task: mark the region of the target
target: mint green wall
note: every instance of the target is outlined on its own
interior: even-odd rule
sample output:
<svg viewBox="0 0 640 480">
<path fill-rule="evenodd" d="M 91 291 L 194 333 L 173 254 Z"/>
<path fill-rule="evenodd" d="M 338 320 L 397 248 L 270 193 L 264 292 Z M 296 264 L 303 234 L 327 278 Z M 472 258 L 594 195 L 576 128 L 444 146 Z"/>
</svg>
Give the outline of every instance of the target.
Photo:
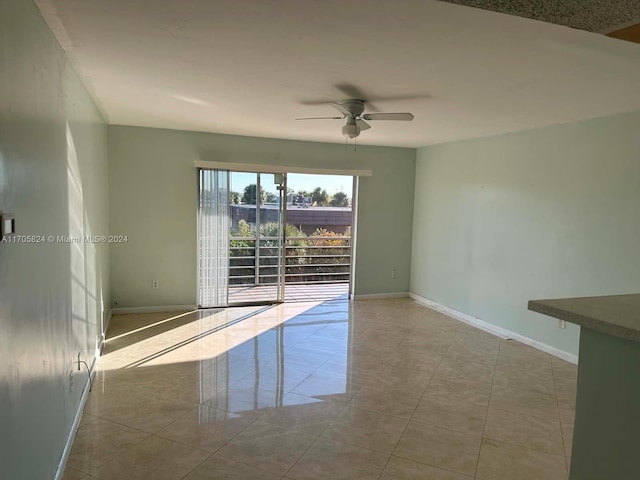
<svg viewBox="0 0 640 480">
<path fill-rule="evenodd" d="M 358 208 L 359 226 L 357 245 L 356 294 L 408 292 L 409 282 L 415 153 L 415 149 L 358 146 L 356 152 L 342 144 L 331 144 L 109 125 L 110 230 L 112 234 L 128 235 L 128 243 L 111 246 L 111 269 L 114 306 L 123 307 L 196 304 L 196 177 L 195 160 L 226 162 L 238 162 L 332 169 L 371 169 L 374 176 L 361 178 Z M 159 280 L 159 289 L 152 289 L 152 280 Z M 397 270 L 397 279 L 390 278 L 392 269 Z"/>
<path fill-rule="evenodd" d="M 465 313 L 571 353 L 577 353 L 579 327 L 567 325 L 567 330 L 558 330 L 557 321 L 526 310 L 528 299 L 631 293 L 640 292 L 640 112 L 498 136 L 419 148 L 416 165 L 411 290 L 417 294 Z"/>
<path fill-rule="evenodd" d="M 88 374 L 75 370 L 73 362 L 79 354 L 91 366 L 100 338 L 105 314 L 101 302 L 109 306 L 108 247 L 99 245 L 2 243 L 0 247 L 0 477 L 8 479 L 48 480 L 54 478 L 79 405 Z M 15 214 L 18 235 L 60 235 L 107 234 L 108 225 L 106 126 L 83 86 L 67 63 L 66 57 L 32 1 L 4 0 L 0 4 L 0 173 L 0 210 Z"/>
</svg>

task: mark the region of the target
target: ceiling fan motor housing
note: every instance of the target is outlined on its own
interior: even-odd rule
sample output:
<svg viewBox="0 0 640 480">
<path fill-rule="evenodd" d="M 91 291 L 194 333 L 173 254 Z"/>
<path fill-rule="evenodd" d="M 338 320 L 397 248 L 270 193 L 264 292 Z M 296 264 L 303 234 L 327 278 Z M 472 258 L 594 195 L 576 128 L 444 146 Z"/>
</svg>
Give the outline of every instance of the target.
<svg viewBox="0 0 640 480">
<path fill-rule="evenodd" d="M 357 116 L 361 115 L 364 112 L 365 104 L 364 100 L 358 99 L 348 99 L 341 102 L 343 107 L 351 113 L 352 115 Z"/>
</svg>

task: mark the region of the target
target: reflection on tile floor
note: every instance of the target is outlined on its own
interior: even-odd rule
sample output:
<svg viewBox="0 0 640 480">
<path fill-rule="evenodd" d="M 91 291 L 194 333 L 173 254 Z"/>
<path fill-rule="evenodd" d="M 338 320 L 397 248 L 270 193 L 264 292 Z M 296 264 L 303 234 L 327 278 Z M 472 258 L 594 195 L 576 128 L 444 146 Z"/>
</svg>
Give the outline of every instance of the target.
<svg viewBox="0 0 640 480">
<path fill-rule="evenodd" d="M 187 480 L 316 479 L 453 480 L 566 479 L 571 447 L 575 401 L 576 367 L 511 340 L 503 340 L 454 320 L 407 299 L 390 300 L 303 302 L 267 307 L 250 307 L 165 314 L 114 315 L 104 354 L 68 462 L 64 479 L 183 479 Z"/>
</svg>

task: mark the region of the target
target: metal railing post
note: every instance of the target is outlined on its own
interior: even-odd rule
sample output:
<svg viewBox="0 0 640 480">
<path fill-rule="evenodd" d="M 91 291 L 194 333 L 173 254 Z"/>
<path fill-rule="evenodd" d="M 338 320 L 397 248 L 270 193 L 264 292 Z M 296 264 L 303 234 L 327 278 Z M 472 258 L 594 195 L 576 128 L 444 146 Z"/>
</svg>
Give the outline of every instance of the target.
<svg viewBox="0 0 640 480">
<path fill-rule="evenodd" d="M 255 268 L 254 272 L 255 276 L 255 285 L 258 286 L 260 278 L 260 230 L 261 214 L 260 210 L 261 206 L 261 187 L 260 176 L 259 172 L 257 175 L 256 192 L 256 229 L 255 236 L 256 234 L 255 249 Z"/>
</svg>

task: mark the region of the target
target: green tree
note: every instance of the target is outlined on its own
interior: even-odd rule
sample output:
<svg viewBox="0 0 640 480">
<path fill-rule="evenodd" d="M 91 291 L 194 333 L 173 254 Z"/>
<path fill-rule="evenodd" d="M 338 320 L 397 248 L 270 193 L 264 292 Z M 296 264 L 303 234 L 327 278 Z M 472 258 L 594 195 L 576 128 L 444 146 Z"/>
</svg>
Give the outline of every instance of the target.
<svg viewBox="0 0 640 480">
<path fill-rule="evenodd" d="M 311 194 L 312 200 L 313 203 L 318 206 L 327 206 L 329 202 L 329 195 L 325 190 L 320 187 L 316 187 Z"/>
<path fill-rule="evenodd" d="M 244 192 L 242 198 L 242 202 L 246 204 L 252 205 L 256 205 L 256 192 L 257 188 L 256 184 L 250 184 L 245 187 Z M 266 192 L 263 190 L 261 190 L 261 195 L 260 197 L 262 203 L 266 200 Z"/>
<path fill-rule="evenodd" d="M 246 220 L 242 219 L 237 222 L 237 227 L 230 232 L 230 264 L 235 267 L 245 267 L 243 268 L 234 268 L 233 273 L 238 276 L 250 276 L 254 274 L 255 268 L 253 256 L 255 256 L 255 240 L 237 239 L 233 238 L 254 237 L 255 232 L 252 226 Z M 249 283 L 246 279 L 240 278 L 230 278 L 230 284 L 238 284 Z"/>
<path fill-rule="evenodd" d="M 274 222 L 271 222 L 260 225 L 260 236 L 265 237 L 276 237 L 278 234 L 278 223 Z M 289 238 L 302 237 L 306 237 L 306 234 L 295 226 L 290 224 L 286 224 L 285 227 L 286 237 Z M 297 240 L 288 244 L 297 245 L 306 245 L 303 240 Z"/>
<path fill-rule="evenodd" d="M 255 235 L 255 231 L 253 227 L 244 219 L 240 219 L 237 224 L 236 228 L 231 230 L 230 235 L 231 238 L 238 237 L 251 237 Z M 247 244 L 242 243 L 234 244 L 232 243 L 233 246 L 244 246 Z"/>
<path fill-rule="evenodd" d="M 278 197 L 275 193 L 271 192 L 266 192 L 265 199 L 267 204 L 268 203 L 277 203 Z"/>
<path fill-rule="evenodd" d="M 349 273 L 350 241 L 350 227 L 343 233 L 338 233 L 322 228 L 317 228 L 311 235 L 307 243 L 307 248 L 311 255 L 320 255 L 313 258 L 305 265 L 305 273 L 308 275 L 318 274 L 319 275 L 310 277 L 317 281 L 323 281 L 344 280 Z"/>
<path fill-rule="evenodd" d="M 231 191 L 230 194 L 230 203 L 236 205 L 240 203 L 240 199 L 241 197 L 239 193 L 237 192 Z"/>
<path fill-rule="evenodd" d="M 297 265 L 306 263 L 306 234 L 295 226 L 290 224 L 285 225 L 286 244 L 287 248 L 285 249 L 286 261 L 286 269 L 287 273 L 297 273 Z M 269 222 L 260 226 L 260 235 L 261 255 L 276 257 L 264 260 L 265 266 L 270 266 L 274 269 L 269 273 L 276 273 L 275 268 L 278 264 L 279 247 L 278 249 L 279 242 L 277 239 L 279 231 L 279 224 L 274 222 Z"/>
<path fill-rule="evenodd" d="M 350 200 L 346 193 L 340 191 L 333 195 L 332 199 L 331 197 L 330 205 L 334 207 L 348 207 L 350 204 Z"/>
</svg>

